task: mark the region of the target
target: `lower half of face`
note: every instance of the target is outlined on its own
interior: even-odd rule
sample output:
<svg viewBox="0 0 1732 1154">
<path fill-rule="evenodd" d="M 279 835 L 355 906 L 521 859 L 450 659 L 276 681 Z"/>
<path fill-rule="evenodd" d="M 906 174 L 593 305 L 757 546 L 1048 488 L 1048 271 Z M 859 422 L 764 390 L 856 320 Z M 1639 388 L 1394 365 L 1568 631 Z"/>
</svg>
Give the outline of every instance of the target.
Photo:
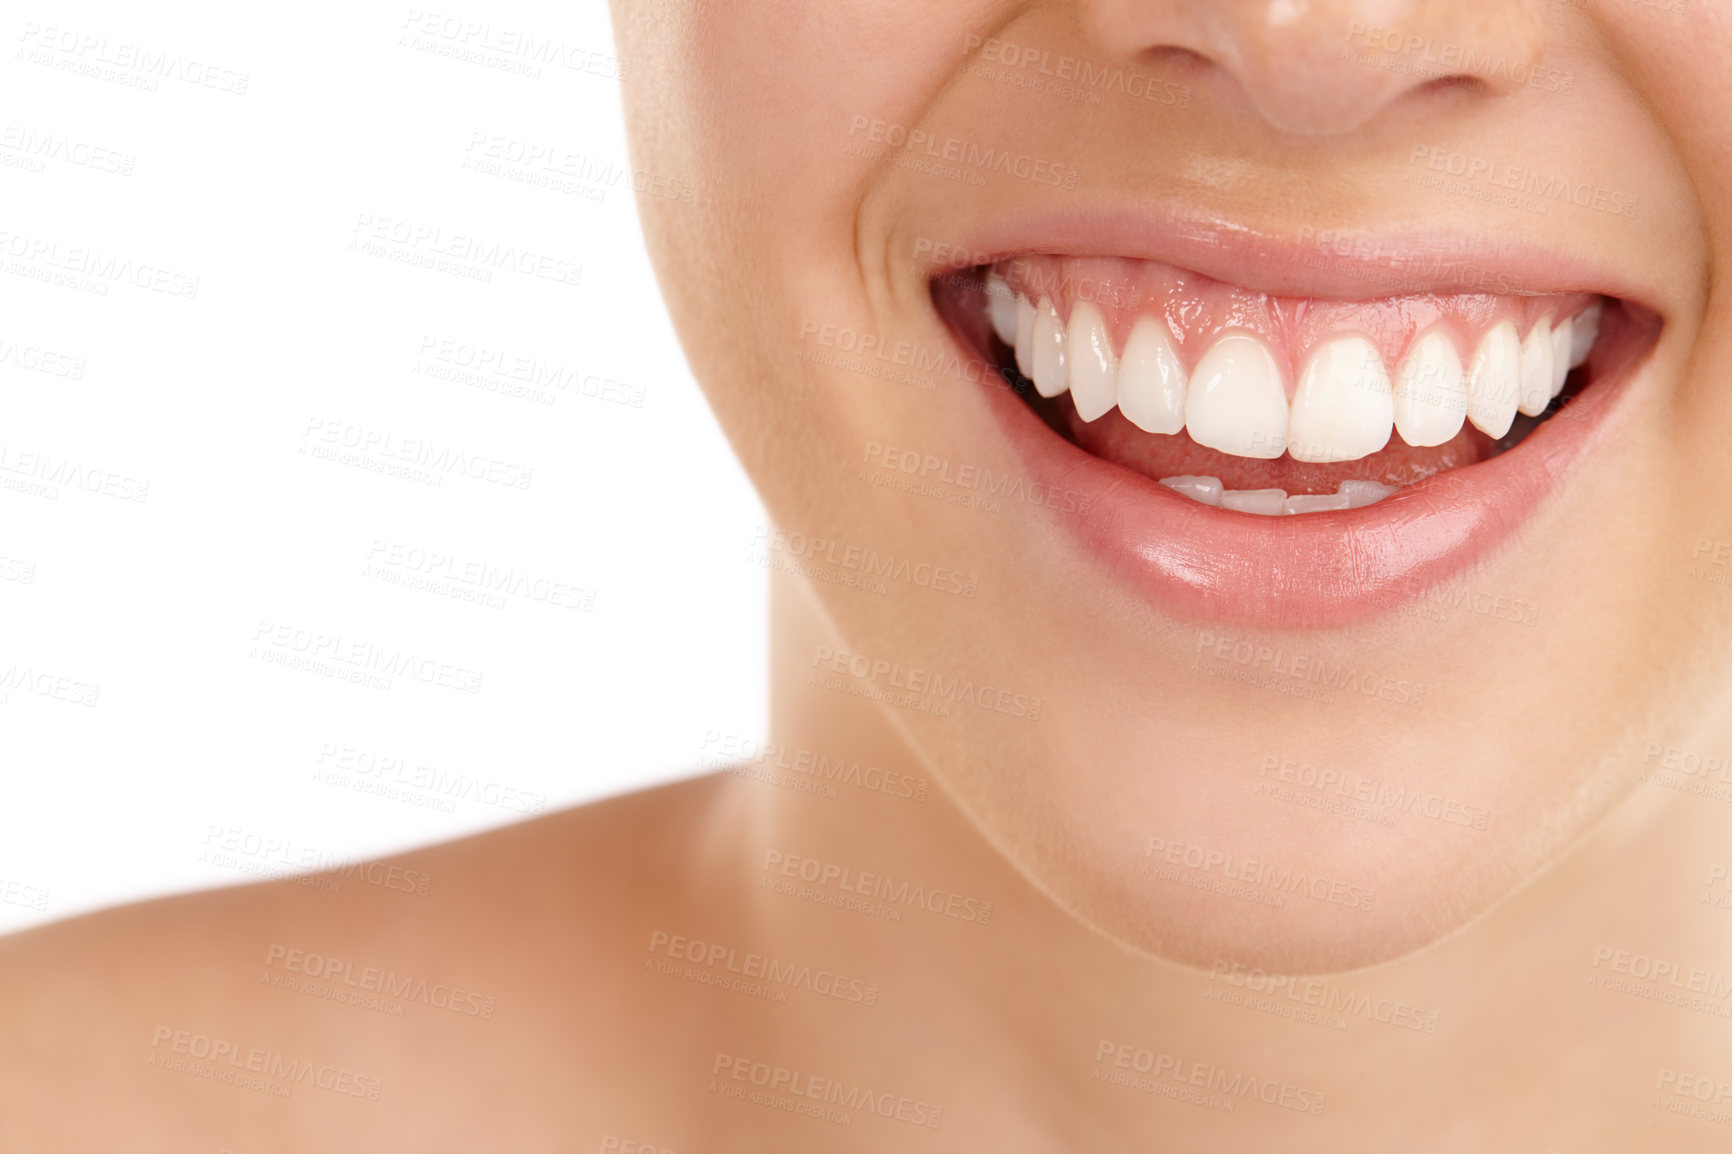
<svg viewBox="0 0 1732 1154">
<path fill-rule="evenodd" d="M 1393 61 L 1362 23 L 1294 33 L 1341 40 L 1342 54 L 1233 55 L 1234 28 L 1115 21 L 1113 6 L 847 7 L 817 25 L 751 6 L 672 27 L 622 9 L 622 52 L 650 65 L 627 82 L 637 166 L 704 180 L 697 204 L 640 198 L 659 271 L 695 368 L 778 523 L 757 546 L 812 578 L 840 639 L 799 655 L 800 675 L 875 698 L 996 843 L 1082 917 L 1132 945 L 1201 965 L 1222 957 L 1298 971 L 1365 964 L 1417 948 L 1459 926 L 1548 862 L 1640 780 L 1645 761 L 1700 721 L 1719 695 L 1732 625 L 1732 397 L 1723 389 L 1728 321 L 1710 293 L 1711 217 L 1732 205 L 1707 164 L 1717 145 L 1679 75 L 1713 65 L 1651 13 L 1588 14 L 1549 5 L 1545 62 L 1497 85 L 1388 79 Z M 1304 137 L 1270 119 L 1261 67 L 1279 70 L 1293 116 L 1362 106 L 1352 128 Z"/>
</svg>

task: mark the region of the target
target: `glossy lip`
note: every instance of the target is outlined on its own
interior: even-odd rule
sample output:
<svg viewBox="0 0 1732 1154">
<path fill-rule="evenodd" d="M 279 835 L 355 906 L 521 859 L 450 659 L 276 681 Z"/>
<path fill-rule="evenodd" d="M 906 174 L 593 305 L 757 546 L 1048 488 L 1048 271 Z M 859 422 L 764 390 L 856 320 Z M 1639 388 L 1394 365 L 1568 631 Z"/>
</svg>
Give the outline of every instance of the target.
<svg viewBox="0 0 1732 1154">
<path fill-rule="evenodd" d="M 1488 558 L 1537 513 L 1571 468 L 1610 423 L 1625 383 L 1653 346 L 1652 333 L 1635 353 L 1599 368 L 1591 384 L 1511 451 L 1473 465 L 1440 473 L 1362 509 L 1265 518 L 1202 505 L 1130 469 L 1092 455 L 1053 431 L 1010 387 L 983 388 L 987 405 L 1031 477 L 1052 486 L 1077 490 L 1091 499 L 1087 517 L 1059 519 L 1113 572 L 1167 611 L 1208 621 L 1283 628 L 1327 628 L 1360 623 L 1409 601 Z M 1085 246 L 1022 242 L 1003 256 L 1027 252 L 1129 256 L 1160 260 L 1244 285 L 1233 273 L 1256 269 L 1252 287 L 1306 295 L 1365 297 L 1367 262 L 1357 259 L 1293 262 L 1294 247 L 1246 230 L 1213 233 L 1204 227 L 1158 237 L 1159 223 L 1119 221 L 1117 232 L 1139 231 L 1146 243 L 1099 251 L 1115 239 L 1092 228 Z M 1455 259 L 1483 261 L 1484 267 L 1540 291 L 1587 290 L 1620 297 L 1637 308 L 1648 308 L 1614 281 L 1550 253 L 1503 250 L 1494 256 L 1457 245 Z M 1414 279 L 1405 289 L 1378 282 L 1378 295 L 1440 287 L 1437 280 Z M 952 340 L 973 356 L 986 356 L 948 323 Z M 1443 240 L 1428 239 L 1425 251 L 1443 251 Z"/>
<path fill-rule="evenodd" d="M 922 282 L 942 273 L 1031 253 L 1132 258 L 1166 263 L 1244 288 L 1282 295 L 1354 300 L 1430 291 L 1463 291 L 1513 294 L 1591 292 L 1624 299 L 1656 311 L 1657 288 L 1634 283 L 1625 272 L 1551 250 L 1491 235 L 1436 229 L 1425 224 L 1293 234 L 1255 229 L 1196 212 L 1139 206 L 1128 212 L 1107 208 L 1046 211 L 1003 219 L 952 251 L 971 250 L 964 266 L 933 259 L 915 263 Z"/>
</svg>

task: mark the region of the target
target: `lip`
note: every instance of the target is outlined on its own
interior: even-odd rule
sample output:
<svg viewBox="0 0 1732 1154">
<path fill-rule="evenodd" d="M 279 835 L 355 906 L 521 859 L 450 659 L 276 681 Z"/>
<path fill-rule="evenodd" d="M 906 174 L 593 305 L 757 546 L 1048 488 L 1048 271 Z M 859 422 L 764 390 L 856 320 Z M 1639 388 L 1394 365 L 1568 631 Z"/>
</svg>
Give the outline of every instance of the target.
<svg viewBox="0 0 1732 1154">
<path fill-rule="evenodd" d="M 1111 208 L 1052 209 L 1007 216 L 947 251 L 967 254 L 962 266 L 935 258 L 915 263 L 923 284 L 933 276 L 1026 253 L 1116 257 L 1163 262 L 1245 288 L 1278 295 L 1349 300 L 1433 291 L 1465 291 L 1509 294 L 1589 292 L 1615 297 L 1658 312 L 1659 286 L 1637 284 L 1626 272 L 1558 251 L 1493 234 L 1443 230 L 1423 224 L 1284 232 L 1250 227 L 1196 211 L 1140 205 L 1130 211 Z"/>
<path fill-rule="evenodd" d="M 1088 515 L 1057 520 L 1116 576 L 1164 611 L 1193 619 L 1274 628 L 1326 628 L 1357 624 L 1424 596 L 1428 590 L 1489 559 L 1535 517 L 1617 418 L 1628 379 L 1652 349 L 1661 321 L 1619 281 L 1552 253 L 1503 247 L 1496 257 L 1467 243 L 1454 249 L 1456 260 L 1482 261 L 1485 269 L 1548 291 L 1586 290 L 1616 296 L 1643 313 L 1625 320 L 1649 331 L 1617 343 L 1621 354 L 1597 369 L 1592 383 L 1512 450 L 1482 462 L 1437 474 L 1365 508 L 1282 517 L 1254 516 L 1202 505 L 1130 469 L 1092 455 L 1053 431 L 1010 387 L 984 387 L 985 404 L 1033 481 L 1078 492 L 1088 500 Z M 1367 260 L 1351 257 L 1296 264 L 1293 246 L 1245 229 L 1197 228 L 1159 236 L 1160 221 L 1106 223 L 1142 238 L 1103 236 L 1097 220 L 1067 214 L 1070 225 L 1088 230 L 1088 237 L 983 238 L 982 250 L 1128 256 L 1180 264 L 1221 280 L 1254 270 L 1253 288 L 1291 293 L 1298 283 L 1312 296 L 1365 297 Z M 1397 289 L 1380 280 L 1377 295 L 1440 288 L 1437 280 L 1416 279 Z M 950 338 L 973 357 L 983 354 L 950 322 Z M 1423 251 L 1444 251 L 1445 240 L 1432 235 Z M 1398 243 L 1381 234 L 1385 253 Z"/>
</svg>

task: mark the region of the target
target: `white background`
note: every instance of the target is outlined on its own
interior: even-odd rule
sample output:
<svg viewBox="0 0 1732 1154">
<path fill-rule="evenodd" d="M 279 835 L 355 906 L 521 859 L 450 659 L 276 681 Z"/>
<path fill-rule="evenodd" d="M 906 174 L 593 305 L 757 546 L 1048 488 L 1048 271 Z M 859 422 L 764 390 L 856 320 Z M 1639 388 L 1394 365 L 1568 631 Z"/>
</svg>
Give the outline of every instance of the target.
<svg viewBox="0 0 1732 1154">
<path fill-rule="evenodd" d="M 686 368 L 644 254 L 631 185 L 701 204 L 704 174 L 630 172 L 611 33 L 604 4 L 488 4 L 428 21 L 409 5 L 337 3 L 275 7 L 44 3 L 6 19 L 0 74 L 0 746 L 0 931 L 155 894 L 225 885 L 433 842 L 693 772 L 708 733 L 760 735 L 767 715 L 765 576 L 745 559 L 764 515 Z M 511 395 L 512 373 L 542 376 L 541 398 Z"/>
</svg>

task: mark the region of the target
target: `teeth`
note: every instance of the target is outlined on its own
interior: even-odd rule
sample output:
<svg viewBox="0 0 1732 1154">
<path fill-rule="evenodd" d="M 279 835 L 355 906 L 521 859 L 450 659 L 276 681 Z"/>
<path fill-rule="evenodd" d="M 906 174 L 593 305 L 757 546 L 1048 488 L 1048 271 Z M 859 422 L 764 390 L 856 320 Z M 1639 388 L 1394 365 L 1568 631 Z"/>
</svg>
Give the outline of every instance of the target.
<svg viewBox="0 0 1732 1154">
<path fill-rule="evenodd" d="M 995 270 L 987 275 L 986 284 L 989 316 L 993 329 L 1001 341 L 1008 345 L 1014 345 L 1017 331 L 1017 297 L 1008 284 Z"/>
<path fill-rule="evenodd" d="M 1185 428 L 1186 374 L 1162 325 L 1152 318 L 1143 317 L 1136 322 L 1126 342 L 1119 366 L 1118 385 L 1118 406 L 1123 416 L 1144 431 L 1161 434 L 1176 434 Z"/>
<path fill-rule="evenodd" d="M 1487 333 L 1476 350 L 1468 376 L 1468 419 L 1478 428 L 1495 439 L 1507 434 L 1515 416 L 1520 398 L 1521 370 L 1521 346 L 1513 321 L 1505 320 Z"/>
<path fill-rule="evenodd" d="M 1335 494 L 1300 495 L 1289 496 L 1285 499 L 1283 512 L 1287 514 L 1300 514 L 1313 512 L 1346 510 L 1351 507 L 1349 499 L 1345 494 L 1339 492 Z"/>
<path fill-rule="evenodd" d="M 1520 411 L 1530 416 L 1542 413 L 1550 401 L 1554 367 L 1554 357 L 1550 318 L 1543 318 L 1531 328 L 1521 347 L 1521 368 Z"/>
<path fill-rule="evenodd" d="M 1078 413 L 1085 422 L 1093 422 L 1117 405 L 1119 370 L 1103 315 L 1092 303 L 1078 302 L 1072 306 L 1068 330 L 1067 351 L 1072 399 Z"/>
<path fill-rule="evenodd" d="M 1300 514 L 1313 512 L 1355 509 L 1376 503 L 1397 490 L 1375 481 L 1349 480 L 1341 482 L 1336 494 L 1305 494 L 1289 496 L 1279 488 L 1252 490 L 1225 490 L 1220 479 L 1210 476 L 1185 475 L 1163 478 L 1160 483 L 1202 504 L 1262 515 Z"/>
<path fill-rule="evenodd" d="M 1016 297 L 1016 307 L 1014 352 L 1017 368 L 1024 377 L 1033 379 L 1033 335 L 1036 316 L 1036 310 L 1026 297 L 1020 294 Z"/>
<path fill-rule="evenodd" d="M 1160 483 L 1174 489 L 1181 494 L 1206 505 L 1217 506 L 1221 503 L 1223 484 L 1218 478 L 1211 476 L 1184 475 L 1161 479 Z"/>
<path fill-rule="evenodd" d="M 1395 491 L 1395 488 L 1375 481 L 1363 480 L 1344 480 L 1338 487 L 1338 493 L 1346 498 L 1350 509 L 1362 507 L 1376 503 Z"/>
<path fill-rule="evenodd" d="M 1427 332 L 1416 341 L 1400 365 L 1394 389 L 1394 421 L 1396 429 L 1409 445 L 1420 447 L 1443 444 L 1458 434 L 1464 421 L 1467 407 L 1467 388 L 1459 356 L 1452 341 L 1441 331 L 1434 329 Z"/>
<path fill-rule="evenodd" d="M 1036 314 L 1032 336 L 1032 379 L 1040 395 L 1049 398 L 1057 396 L 1067 390 L 1069 381 L 1066 353 L 1066 334 L 1064 326 L 1049 298 L 1042 298 Z"/>
<path fill-rule="evenodd" d="M 1381 450 L 1389 441 L 1394 419 L 1393 394 L 1381 354 L 1365 337 L 1355 335 L 1332 339 L 1315 350 L 1301 375 L 1292 404 L 1287 450 L 1296 461 L 1331 462 L 1357 459 Z"/>
<path fill-rule="evenodd" d="M 1163 319 L 1146 316 L 1136 319 L 1121 354 L 1115 355 L 1105 316 L 1095 304 L 1078 301 L 1066 325 L 1048 296 L 1033 304 L 993 269 L 984 282 L 993 332 L 1013 347 L 1017 367 L 1046 399 L 1070 391 L 1077 414 L 1093 423 L 1116 406 L 1130 422 L 1146 432 L 1171 436 L 1186 430 L 1198 445 L 1240 457 L 1330 463 L 1361 459 L 1387 447 L 1393 430 L 1409 445 L 1429 448 L 1453 440 L 1467 420 L 1494 439 L 1508 435 L 1516 412 L 1539 417 L 1561 391 L 1570 369 L 1585 362 L 1595 344 L 1603 306 L 1599 300 L 1555 325 L 1548 315 L 1519 340 L 1513 320 L 1502 321 L 1483 335 L 1465 372 L 1455 341 L 1439 326 L 1415 337 L 1391 380 L 1376 344 L 1359 333 L 1335 337 L 1311 350 L 1288 405 L 1281 368 L 1270 345 L 1254 334 L 1238 331 L 1218 338 L 1188 375 Z M 1337 495 L 1301 494 L 1296 510 L 1336 508 Z M 1232 498 L 1259 511 L 1269 502 L 1260 498 Z"/>
<path fill-rule="evenodd" d="M 1261 515 L 1277 516 L 1283 514 L 1285 503 L 1288 499 L 1286 492 L 1278 487 L 1254 490 L 1227 490 L 1222 493 L 1220 506 L 1230 510 Z"/>
<path fill-rule="evenodd" d="M 1204 355 L 1192 374 L 1186 397 L 1186 425 L 1192 439 L 1199 444 L 1234 455 L 1262 459 L 1278 458 L 1286 450 L 1289 415 L 1288 404 L 1277 364 L 1265 343 L 1255 336 L 1236 334 L 1220 338 Z"/>
<path fill-rule="evenodd" d="M 1572 369 L 1585 363 L 1598 335 L 1598 328 L 1602 307 L 1600 301 L 1596 301 L 1575 318 L 1571 337 L 1569 365 Z"/>
<path fill-rule="evenodd" d="M 1564 319 L 1552 332 L 1553 373 L 1550 385 L 1549 396 L 1554 397 L 1561 393 L 1571 367 L 1570 357 L 1573 341 L 1573 322 L 1569 319 Z"/>
</svg>

